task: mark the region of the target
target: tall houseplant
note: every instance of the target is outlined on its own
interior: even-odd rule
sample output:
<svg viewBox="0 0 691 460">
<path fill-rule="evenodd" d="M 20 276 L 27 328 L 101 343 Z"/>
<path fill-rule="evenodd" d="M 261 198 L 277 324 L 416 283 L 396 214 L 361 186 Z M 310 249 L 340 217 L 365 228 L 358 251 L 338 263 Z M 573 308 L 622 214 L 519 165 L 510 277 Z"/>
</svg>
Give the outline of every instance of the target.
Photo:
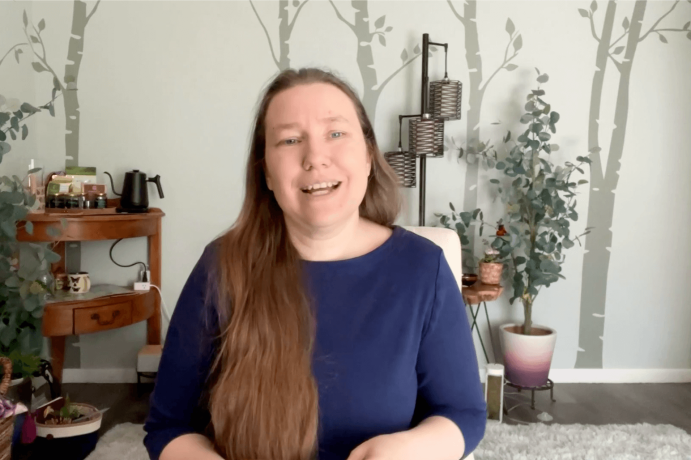
<svg viewBox="0 0 691 460">
<path fill-rule="evenodd" d="M 506 277 L 513 289 L 511 304 L 517 299 L 522 302 L 525 322 L 511 331 L 525 336 L 550 335 L 546 330 L 534 331 L 532 317 L 534 302 L 543 287 L 547 287 L 565 277 L 561 274 L 566 250 L 574 246 L 589 230 L 580 235 L 575 235 L 570 225 L 578 219 L 576 208 L 576 189 L 588 181 L 571 179 L 575 172 L 584 173 L 582 166 L 592 162 L 587 156 L 578 156 L 575 164 L 569 161 L 557 166 L 554 156 L 559 147 L 551 141 L 560 117 L 544 99 L 545 91 L 538 85 L 537 89 L 530 91 L 519 123 L 526 125 L 526 129 L 514 140 L 509 131 L 503 139 L 505 148 L 502 157 L 488 142 L 478 155 L 488 168 L 499 171 L 498 177 L 489 179 L 504 207 L 503 224 L 505 229 L 491 237 L 491 246 L 499 251 L 499 259 L 505 263 Z M 483 220 L 484 213 L 481 209 L 457 213 L 451 203 L 451 213 L 439 215 L 441 224 L 456 231 L 465 245 L 468 241 L 467 233 L 473 224 L 478 227 L 481 236 L 485 226 L 493 226 Z M 548 82 L 548 76 L 538 72 L 537 83 L 542 84 Z"/>
<path fill-rule="evenodd" d="M 23 220 L 35 204 L 37 198 L 26 189 L 22 180 L 17 175 L 0 177 L 0 355 L 9 356 L 13 365 L 13 378 L 26 378 L 38 373 L 43 342 L 41 331 L 41 321 L 46 294 L 50 288 L 46 282 L 46 276 L 50 271 L 50 264 L 60 260 L 60 256 L 51 249 L 51 243 L 21 243 L 17 241 L 17 231 L 22 228 L 31 235 L 34 230 L 31 222 Z M 59 87 L 54 80 L 52 99 L 39 108 L 0 95 L 0 162 L 11 149 L 9 140 L 26 139 L 29 130 L 25 120 L 44 109 L 54 116 L 53 103 L 57 97 Z M 61 232 L 58 228 L 49 228 L 49 233 L 56 237 Z M 38 173 L 38 168 L 28 173 Z"/>
</svg>

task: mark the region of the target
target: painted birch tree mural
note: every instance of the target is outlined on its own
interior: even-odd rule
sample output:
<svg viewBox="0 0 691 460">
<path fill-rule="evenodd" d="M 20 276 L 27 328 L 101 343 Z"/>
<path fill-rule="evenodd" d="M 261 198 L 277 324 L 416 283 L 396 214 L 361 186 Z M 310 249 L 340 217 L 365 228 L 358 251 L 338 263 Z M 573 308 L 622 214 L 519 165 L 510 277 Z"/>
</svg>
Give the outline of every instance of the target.
<svg viewBox="0 0 691 460">
<path fill-rule="evenodd" d="M 352 0 L 351 5 L 354 10 L 354 21 L 352 22 L 345 18 L 336 6 L 333 0 L 329 0 L 339 20 L 348 26 L 354 34 L 358 44 L 356 61 L 363 81 L 363 92 L 361 99 L 370 119 L 375 123 L 377 104 L 382 91 L 397 74 L 421 55 L 421 50 L 418 44 L 410 55 L 404 48 L 400 56 L 402 64 L 380 82 L 379 74 L 375 64 L 372 49 L 374 38 L 377 37 L 379 44 L 383 47 L 387 46 L 386 35 L 393 30 L 393 26 L 386 26 L 386 19 L 385 14 L 374 21 L 374 28 L 370 27 L 372 23 L 370 19 L 368 0 Z"/>
<path fill-rule="evenodd" d="M 273 60 L 279 72 L 286 69 L 290 68 L 290 45 L 289 41 L 296 21 L 303 7 L 307 4 L 309 0 L 305 0 L 301 2 L 298 0 L 293 0 L 293 6 L 296 8 L 291 21 L 289 17 L 289 0 L 279 0 L 279 12 L 278 16 L 279 20 L 279 35 L 278 44 L 279 52 L 277 57 L 270 36 L 252 0 L 248 0 L 266 36 Z"/>
<path fill-rule="evenodd" d="M 477 189 L 479 169 L 478 153 L 484 151 L 487 145 L 481 141 L 480 122 L 484 95 L 489 85 L 500 70 L 512 71 L 519 67 L 511 62 L 517 55 L 522 46 L 522 36 L 516 30 L 514 23 L 508 17 L 505 28 L 509 38 L 502 63 L 485 80 L 483 70 L 482 55 L 480 49 L 477 19 L 477 0 L 465 0 L 462 16 L 454 6 L 451 0 L 447 0 L 449 6 L 455 16 L 463 26 L 467 66 L 469 71 L 468 86 L 463 92 L 468 95 L 469 106 L 466 116 L 466 149 L 459 148 L 460 156 L 465 152 L 467 165 L 466 167 L 463 211 L 471 212 L 477 208 Z M 468 232 L 468 241 L 464 241 L 464 264 L 468 268 L 472 268 L 474 264 L 473 260 L 474 236 L 473 232 Z"/>
<path fill-rule="evenodd" d="M 668 43 L 667 37 L 660 32 L 685 32 L 691 40 L 690 21 L 681 28 L 658 28 L 659 23 L 674 10 L 679 2 L 675 1 L 669 10 L 657 20 L 647 32 L 641 33 L 647 2 L 643 0 L 635 2 L 631 18 L 625 17 L 622 26 L 624 30 L 620 37 L 612 41 L 613 24 L 617 6 L 615 0 L 608 0 L 600 36 L 596 31 L 594 19 L 598 6 L 596 1 L 591 2 L 590 10 L 578 9 L 581 16 L 589 19 L 593 37 L 598 43 L 591 95 L 589 118 L 588 145 L 591 159 L 591 184 L 586 227 L 594 227 L 586 237 L 581 292 L 579 346 L 575 368 L 603 368 L 603 348 L 608 270 L 613 236 L 612 230 L 615 196 L 624 149 L 628 117 L 630 80 L 636 51 L 639 43 L 652 34 L 657 34 L 660 41 Z M 604 76 L 609 60 L 619 73 L 619 80 L 614 118 L 614 126 L 610 142 L 606 168 L 602 165 L 599 125 Z M 617 45 L 625 37 L 625 44 Z M 616 58 L 623 53 L 622 60 Z"/>
<path fill-rule="evenodd" d="M 64 108 L 66 127 L 65 139 L 66 155 L 66 166 L 79 166 L 79 141 L 80 115 L 78 93 L 78 78 L 83 55 L 85 31 L 90 19 L 96 11 L 101 0 L 98 1 L 87 15 L 87 4 L 81 0 L 74 0 L 71 30 L 66 64 L 63 79 L 58 78 L 57 74 L 49 64 L 45 46 L 41 33 L 45 26 L 45 21 L 41 20 L 38 28 L 32 26 L 30 31 L 26 11 L 24 15 L 24 29 L 35 60 L 32 64 L 36 72 L 49 72 L 53 76 L 55 85 L 59 85 L 59 90 L 64 96 Z M 40 52 L 36 49 L 40 47 Z"/>
</svg>

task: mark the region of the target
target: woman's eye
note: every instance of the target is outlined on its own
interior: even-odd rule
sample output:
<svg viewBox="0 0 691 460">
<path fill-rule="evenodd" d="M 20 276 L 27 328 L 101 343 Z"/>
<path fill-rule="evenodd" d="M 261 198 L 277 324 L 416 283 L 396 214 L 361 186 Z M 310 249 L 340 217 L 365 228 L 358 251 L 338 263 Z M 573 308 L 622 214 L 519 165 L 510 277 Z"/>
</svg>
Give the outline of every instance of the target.
<svg viewBox="0 0 691 460">
<path fill-rule="evenodd" d="M 332 132 L 334 133 L 330 133 L 332 134 L 332 138 L 334 137 L 333 135 L 339 135 L 337 136 L 336 137 L 336 138 L 340 138 L 345 133 L 341 132 Z"/>
<path fill-rule="evenodd" d="M 284 141 L 283 141 L 285 145 L 294 145 L 294 143 L 290 141 L 294 141 L 297 142 L 297 139 L 291 138 L 292 139 L 288 139 Z"/>
</svg>

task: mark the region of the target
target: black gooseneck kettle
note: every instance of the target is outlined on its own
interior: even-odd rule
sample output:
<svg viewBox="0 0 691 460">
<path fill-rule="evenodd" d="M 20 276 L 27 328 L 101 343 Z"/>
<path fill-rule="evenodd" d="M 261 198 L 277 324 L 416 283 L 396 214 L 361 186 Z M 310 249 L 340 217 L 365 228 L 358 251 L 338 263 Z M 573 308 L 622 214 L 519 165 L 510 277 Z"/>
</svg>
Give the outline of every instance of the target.
<svg viewBox="0 0 691 460">
<path fill-rule="evenodd" d="M 152 182 L 157 185 L 158 192 L 160 199 L 164 198 L 162 187 L 159 175 L 147 179 L 146 174 L 137 170 L 133 170 L 125 173 L 125 177 L 122 192 L 121 194 L 115 191 L 113 179 L 110 173 L 103 172 L 109 176 L 111 183 L 111 187 L 114 193 L 121 197 L 121 203 L 116 212 L 121 213 L 125 212 L 130 213 L 143 213 L 148 212 L 148 204 L 149 206 L 147 183 Z"/>
</svg>

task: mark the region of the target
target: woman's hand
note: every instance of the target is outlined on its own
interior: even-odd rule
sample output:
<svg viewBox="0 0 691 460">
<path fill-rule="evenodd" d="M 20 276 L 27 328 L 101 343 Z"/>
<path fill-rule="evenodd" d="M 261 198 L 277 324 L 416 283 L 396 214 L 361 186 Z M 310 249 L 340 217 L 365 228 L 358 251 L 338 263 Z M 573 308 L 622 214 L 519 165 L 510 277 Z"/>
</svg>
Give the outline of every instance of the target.
<svg viewBox="0 0 691 460">
<path fill-rule="evenodd" d="M 363 443 L 354 449 L 346 460 L 418 460 L 422 457 L 415 450 L 412 438 L 408 432 L 404 431 L 391 434 L 377 436 Z"/>
</svg>

